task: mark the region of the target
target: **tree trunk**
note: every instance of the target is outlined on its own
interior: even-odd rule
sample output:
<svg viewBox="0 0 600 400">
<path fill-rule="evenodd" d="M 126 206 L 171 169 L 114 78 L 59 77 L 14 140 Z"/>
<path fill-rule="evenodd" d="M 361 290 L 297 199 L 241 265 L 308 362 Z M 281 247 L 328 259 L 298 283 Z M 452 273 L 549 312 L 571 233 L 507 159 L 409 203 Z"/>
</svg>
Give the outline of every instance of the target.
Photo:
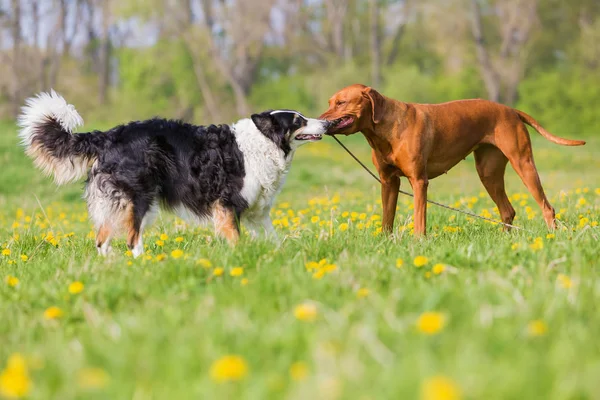
<svg viewBox="0 0 600 400">
<path fill-rule="evenodd" d="M 22 68 L 21 61 L 21 42 L 22 38 L 21 33 L 21 4 L 20 0 L 11 0 L 11 4 L 13 13 L 11 24 L 11 31 L 13 40 L 12 59 L 12 69 L 13 77 L 11 102 L 12 100 L 12 111 L 15 116 L 19 113 L 21 102 L 21 95 L 22 87 L 21 89 L 20 69 Z"/>
<path fill-rule="evenodd" d="M 100 104 L 106 104 L 110 77 L 110 39 L 109 35 L 110 19 L 110 14 L 109 1 L 105 0 L 102 3 L 102 31 L 100 49 L 100 64 L 99 87 L 99 100 Z"/>
<path fill-rule="evenodd" d="M 485 85 L 489 100 L 497 102 L 500 100 L 500 76 L 494 68 L 484 42 L 481 11 L 478 0 L 471 0 L 472 10 L 473 15 L 472 20 L 472 32 L 475 45 L 478 64 L 481 75 Z"/>
<path fill-rule="evenodd" d="M 381 81 L 381 46 L 379 22 L 379 11 L 378 0 L 369 0 L 370 16 L 370 33 L 371 67 L 371 84 L 375 87 L 380 87 Z"/>
</svg>

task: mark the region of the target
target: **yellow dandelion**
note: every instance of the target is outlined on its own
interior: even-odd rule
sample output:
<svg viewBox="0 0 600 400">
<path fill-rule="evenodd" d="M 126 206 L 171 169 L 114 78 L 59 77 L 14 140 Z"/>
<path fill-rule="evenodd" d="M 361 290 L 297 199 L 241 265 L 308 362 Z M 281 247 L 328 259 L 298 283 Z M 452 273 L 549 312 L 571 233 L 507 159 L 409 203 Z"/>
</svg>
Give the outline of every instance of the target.
<svg viewBox="0 0 600 400">
<path fill-rule="evenodd" d="M 548 239 L 553 239 L 555 238 L 555 234 L 547 234 L 546 237 Z"/>
<path fill-rule="evenodd" d="M 244 286 L 248 285 L 249 281 L 248 278 L 243 278 L 240 282 L 241 285 Z"/>
<path fill-rule="evenodd" d="M 558 274 L 557 279 L 557 284 L 561 287 L 567 289 L 571 288 L 573 284 L 571 280 L 567 275 L 563 274 Z"/>
<path fill-rule="evenodd" d="M 182 237 L 176 237 L 175 240 L 176 243 L 180 243 L 184 241 L 184 238 Z"/>
<path fill-rule="evenodd" d="M 163 240 L 157 240 L 156 239 L 155 244 L 160 247 L 164 246 L 164 244 L 165 244 Z"/>
<path fill-rule="evenodd" d="M 222 276 L 224 272 L 224 269 L 220 267 L 218 267 L 213 270 L 213 275 L 216 276 Z"/>
<path fill-rule="evenodd" d="M 171 252 L 171 257 L 175 259 L 177 259 L 181 258 L 184 254 L 183 250 L 180 249 L 176 249 Z"/>
<path fill-rule="evenodd" d="M 581 197 L 580 197 L 577 202 L 577 206 L 582 206 L 586 205 L 587 202 L 585 198 Z"/>
<path fill-rule="evenodd" d="M 446 269 L 446 267 L 444 264 L 438 263 L 433 266 L 432 271 L 434 274 L 439 275 L 443 273 Z"/>
<path fill-rule="evenodd" d="M 313 279 L 319 280 L 320 279 L 325 275 L 326 271 L 322 269 L 320 269 L 312 275 Z"/>
<path fill-rule="evenodd" d="M 94 390 L 103 388 L 108 385 L 110 381 L 110 377 L 104 369 L 95 367 L 89 367 L 83 369 L 78 372 L 77 377 L 77 382 L 80 388 L 90 390 Z"/>
<path fill-rule="evenodd" d="M 169 236 L 166 234 L 164 233 L 160 235 L 160 240 L 165 241 L 169 239 Z"/>
<path fill-rule="evenodd" d="M 167 257 L 167 255 L 163 253 L 162 254 L 158 254 L 156 257 L 156 261 L 159 262 L 165 260 Z"/>
<path fill-rule="evenodd" d="M 27 396 L 31 390 L 32 384 L 29 376 L 28 369 L 25 359 L 20 353 L 15 353 L 8 357 L 6 368 L 0 372 L 0 396 L 7 398 L 21 398 Z"/>
<path fill-rule="evenodd" d="M 212 267 L 212 263 L 210 260 L 203 258 L 196 260 L 196 264 L 199 265 L 204 268 L 208 269 Z"/>
<path fill-rule="evenodd" d="M 318 223 L 320 220 L 319 216 L 314 216 L 312 217 L 311 218 L 311 222 L 314 223 Z"/>
<path fill-rule="evenodd" d="M 62 317 L 63 313 L 63 312 L 59 307 L 55 306 L 51 306 L 44 311 L 44 318 L 48 320 L 58 319 L 58 318 Z"/>
<path fill-rule="evenodd" d="M 227 355 L 215 361 L 210 368 L 210 375 L 213 380 L 220 383 L 231 381 L 238 381 L 244 379 L 248 374 L 249 369 L 245 359 L 237 355 Z"/>
<path fill-rule="evenodd" d="M 404 260 L 402 258 L 398 258 L 397 260 L 396 258 L 396 268 L 402 268 L 404 264 Z"/>
<path fill-rule="evenodd" d="M 349 224 L 347 223 L 343 223 L 339 225 L 339 230 L 342 231 L 342 232 L 347 230 L 349 226 Z"/>
<path fill-rule="evenodd" d="M 527 334 L 532 337 L 536 337 L 543 336 L 547 333 L 547 329 L 548 329 L 546 324 L 544 321 L 537 319 L 539 320 L 534 320 L 529 322 L 527 326 Z"/>
<path fill-rule="evenodd" d="M 302 381 L 306 379 L 309 373 L 309 370 L 307 365 L 303 362 L 294 362 L 290 367 L 289 373 L 291 378 L 295 381 Z"/>
<path fill-rule="evenodd" d="M 360 288 L 357 292 L 356 294 L 358 298 L 363 298 L 368 296 L 370 292 L 369 293 L 369 289 L 365 288 Z"/>
<path fill-rule="evenodd" d="M 425 312 L 419 316 L 416 324 L 418 330 L 422 333 L 429 335 L 433 335 L 439 333 L 445 327 L 446 323 L 446 319 L 445 315 L 439 312 Z"/>
<path fill-rule="evenodd" d="M 413 262 L 416 267 L 421 267 L 425 266 L 428 262 L 429 261 L 427 257 L 423 256 L 418 256 L 414 258 Z"/>
<path fill-rule="evenodd" d="M 365 220 L 367 216 L 367 214 L 365 213 L 361 213 L 361 215 L 360 213 L 358 217 L 359 219 L 360 220 Z"/>
<path fill-rule="evenodd" d="M 311 261 L 305 264 L 305 268 L 309 271 L 316 270 L 320 268 L 319 262 Z"/>
<path fill-rule="evenodd" d="M 315 304 L 309 303 L 302 303 L 304 304 L 297 305 L 294 310 L 294 315 L 297 319 L 302 321 L 311 322 L 315 320 L 317 316 L 317 308 Z"/>
<path fill-rule="evenodd" d="M 454 381 L 447 377 L 443 376 L 436 376 L 426 379 L 421 386 L 421 400 L 460 400 L 462 397 L 462 392 L 459 386 Z"/>
<path fill-rule="evenodd" d="M 5 278 L 5 280 L 6 284 L 11 287 L 16 287 L 19 283 L 19 279 L 13 276 L 9 275 Z"/>
<path fill-rule="evenodd" d="M 76 282 L 72 282 L 68 287 L 68 290 L 70 294 L 77 294 L 81 293 L 84 289 L 84 285 L 83 283 L 79 281 L 74 281 Z"/>
<path fill-rule="evenodd" d="M 231 276 L 236 277 L 240 276 L 243 274 L 244 270 L 242 267 L 235 267 L 231 269 L 230 274 Z"/>
<path fill-rule="evenodd" d="M 5 256 L 10 256 L 11 254 L 11 250 L 7 248 L 6 248 L 2 250 L 2 255 Z"/>
</svg>

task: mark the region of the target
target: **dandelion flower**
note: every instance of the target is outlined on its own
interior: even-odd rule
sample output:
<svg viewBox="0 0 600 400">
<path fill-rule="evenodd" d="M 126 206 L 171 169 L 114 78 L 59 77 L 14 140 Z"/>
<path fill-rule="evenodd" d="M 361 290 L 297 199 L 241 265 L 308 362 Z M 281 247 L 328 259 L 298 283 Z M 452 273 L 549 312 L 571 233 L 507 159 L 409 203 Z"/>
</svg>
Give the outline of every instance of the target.
<svg viewBox="0 0 600 400">
<path fill-rule="evenodd" d="M 220 383 L 231 381 L 238 381 L 244 379 L 248 374 L 248 366 L 246 361 L 241 357 L 237 355 L 228 355 L 214 361 L 210 369 L 210 375 L 213 380 Z"/>
<path fill-rule="evenodd" d="M 175 240 L 176 243 L 180 243 L 184 241 L 184 238 L 182 237 L 176 237 Z"/>
<path fill-rule="evenodd" d="M 358 298 L 363 298 L 368 296 L 369 294 L 369 289 L 365 288 L 360 288 L 356 293 Z"/>
<path fill-rule="evenodd" d="M 462 392 L 459 386 L 454 381 L 447 377 L 443 376 L 435 376 L 427 379 L 422 383 L 421 390 L 421 400 L 460 400 L 462 397 Z"/>
<path fill-rule="evenodd" d="M 439 312 L 425 312 L 419 316 L 416 324 L 418 330 L 422 333 L 429 335 L 433 335 L 439 333 L 445 327 L 446 323 L 446 319 L 445 315 Z"/>
<path fill-rule="evenodd" d="M 169 239 L 169 236 L 166 234 L 164 233 L 160 235 L 160 240 L 165 241 Z"/>
<path fill-rule="evenodd" d="M 558 274 L 557 279 L 557 284 L 561 287 L 567 289 L 571 288 L 573 284 L 571 280 L 567 275 L 563 274 Z"/>
<path fill-rule="evenodd" d="M 422 267 L 428 263 L 428 258 L 424 256 L 416 256 L 413 261 L 415 266 L 418 267 Z"/>
<path fill-rule="evenodd" d="M 55 306 L 51 306 L 44 311 L 44 318 L 48 320 L 51 320 L 56 319 L 62 317 L 63 313 L 63 312 L 59 307 Z"/>
<path fill-rule="evenodd" d="M 309 372 L 308 367 L 304 362 L 294 362 L 290 367 L 289 373 L 291 378 L 295 381 L 301 381 L 305 380 L 308 375 Z"/>
<path fill-rule="evenodd" d="M 173 259 L 177 259 L 181 258 L 184 254 L 184 252 L 180 249 L 176 249 L 171 252 L 171 256 Z"/>
<path fill-rule="evenodd" d="M 446 267 L 444 264 L 440 263 L 433 265 L 432 271 L 434 274 L 439 275 L 443 273 L 446 269 Z"/>
<path fill-rule="evenodd" d="M 164 246 L 164 241 L 162 240 L 157 240 L 156 239 L 155 244 L 160 247 Z"/>
<path fill-rule="evenodd" d="M 79 281 L 74 281 L 76 282 L 72 282 L 68 287 L 68 290 L 70 294 L 77 294 L 81 293 L 84 289 L 84 285 L 83 283 Z"/>
<path fill-rule="evenodd" d="M 402 258 L 398 258 L 396 261 L 396 268 L 402 268 L 404 263 L 403 259 Z"/>
<path fill-rule="evenodd" d="M 156 261 L 159 262 L 165 260 L 167 257 L 167 255 L 163 253 L 162 254 L 158 254 L 156 257 Z"/>
<path fill-rule="evenodd" d="M 19 279 L 13 276 L 9 275 L 5 278 L 5 282 L 6 282 L 8 286 L 12 287 L 16 287 L 19 283 Z"/>
<path fill-rule="evenodd" d="M 547 234 L 546 237 L 548 239 L 553 239 L 555 238 L 555 234 Z"/>
<path fill-rule="evenodd" d="M 93 367 L 89 367 L 83 369 L 78 372 L 77 379 L 78 384 L 80 388 L 91 390 L 100 389 L 106 386 L 110 381 L 110 377 L 106 371 L 101 368 Z"/>
<path fill-rule="evenodd" d="M 248 278 L 243 278 L 240 282 L 240 283 L 242 286 L 246 286 L 249 282 Z"/>
<path fill-rule="evenodd" d="M 224 272 L 224 269 L 220 267 L 218 267 L 213 270 L 213 275 L 216 276 L 222 276 Z"/>
<path fill-rule="evenodd" d="M 314 216 L 312 217 L 311 218 L 311 222 L 314 223 L 318 223 L 320 219 L 319 216 Z"/>
<path fill-rule="evenodd" d="M 230 274 L 231 276 L 236 277 L 240 276 L 242 275 L 244 271 L 242 267 L 235 267 L 231 269 Z"/>
<path fill-rule="evenodd" d="M 196 263 L 202 267 L 208 269 L 212 267 L 212 264 L 210 260 L 203 258 L 202 259 L 198 259 Z"/>
<path fill-rule="evenodd" d="M 527 326 L 527 332 L 529 336 L 534 337 L 544 336 L 547 332 L 547 326 L 545 322 L 541 320 L 537 319 L 539 320 L 534 320 L 530 322 Z"/>
<path fill-rule="evenodd" d="M 6 368 L 0 372 L 0 396 L 8 398 L 21 398 L 27 396 L 31 389 L 32 384 L 29 375 L 25 359 L 22 355 L 15 353 L 8 358 Z"/>
<path fill-rule="evenodd" d="M 6 248 L 2 250 L 2 255 L 5 256 L 10 256 L 11 254 L 11 250 L 7 248 Z"/>
<path fill-rule="evenodd" d="M 348 223 L 343 223 L 339 225 L 339 230 L 342 231 L 342 232 L 347 230 L 349 226 Z"/>
<path fill-rule="evenodd" d="M 317 316 L 317 308 L 314 304 L 310 303 L 304 303 L 295 307 L 294 311 L 294 315 L 297 319 L 302 321 L 311 322 L 315 320 Z"/>
</svg>

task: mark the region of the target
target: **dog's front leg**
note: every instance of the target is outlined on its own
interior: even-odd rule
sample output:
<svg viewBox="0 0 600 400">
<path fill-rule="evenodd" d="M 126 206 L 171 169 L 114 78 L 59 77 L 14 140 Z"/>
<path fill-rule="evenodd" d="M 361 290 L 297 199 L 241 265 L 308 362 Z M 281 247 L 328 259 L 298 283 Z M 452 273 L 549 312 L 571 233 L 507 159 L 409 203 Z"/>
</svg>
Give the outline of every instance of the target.
<svg viewBox="0 0 600 400">
<path fill-rule="evenodd" d="M 426 234 L 426 224 L 427 202 L 427 197 L 428 179 L 425 177 L 421 177 L 417 178 L 409 178 L 414 194 L 414 232 L 415 236 L 421 236 Z"/>
<path fill-rule="evenodd" d="M 386 177 L 380 174 L 382 184 L 381 186 L 382 190 L 381 194 L 383 211 L 382 222 L 382 231 L 386 233 L 393 233 L 393 228 L 400 185 L 400 178 L 396 176 Z"/>
</svg>

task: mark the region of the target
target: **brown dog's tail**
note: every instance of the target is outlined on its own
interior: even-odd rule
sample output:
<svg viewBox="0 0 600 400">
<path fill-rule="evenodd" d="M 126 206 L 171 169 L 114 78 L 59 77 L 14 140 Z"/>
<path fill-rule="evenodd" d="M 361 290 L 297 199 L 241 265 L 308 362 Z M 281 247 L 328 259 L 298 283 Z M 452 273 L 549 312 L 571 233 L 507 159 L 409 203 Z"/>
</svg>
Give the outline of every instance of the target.
<svg viewBox="0 0 600 400">
<path fill-rule="evenodd" d="M 536 130 L 543 136 L 547 139 L 557 144 L 567 146 L 577 146 L 584 145 L 587 143 L 585 141 L 577 140 L 571 140 L 559 137 L 552 134 L 543 128 L 534 118 L 523 112 L 515 109 L 515 111 L 523 122 L 528 125 L 532 127 Z"/>
</svg>

